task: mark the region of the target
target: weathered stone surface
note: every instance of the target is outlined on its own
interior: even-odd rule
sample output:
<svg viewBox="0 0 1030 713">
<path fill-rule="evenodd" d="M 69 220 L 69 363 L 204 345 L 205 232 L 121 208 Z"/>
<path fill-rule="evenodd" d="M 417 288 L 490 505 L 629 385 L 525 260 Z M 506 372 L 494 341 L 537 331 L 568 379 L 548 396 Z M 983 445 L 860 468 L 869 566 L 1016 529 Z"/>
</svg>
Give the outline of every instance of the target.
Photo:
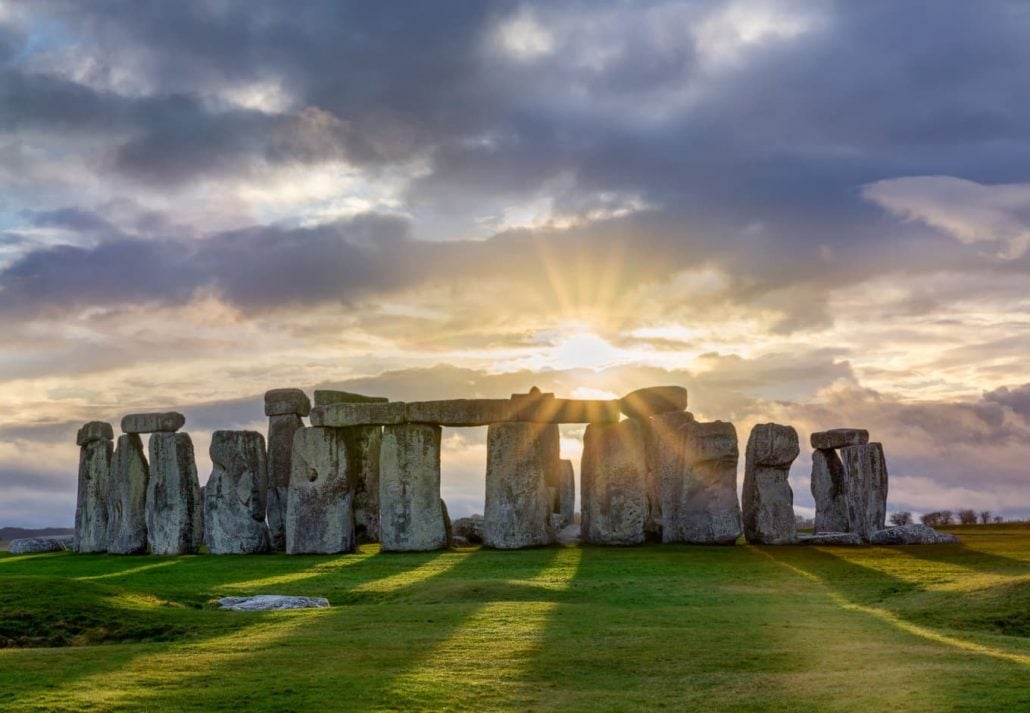
<svg viewBox="0 0 1030 713">
<path fill-rule="evenodd" d="M 267 446 L 268 450 L 267 464 L 268 470 L 267 509 L 266 519 L 269 530 L 271 546 L 274 551 L 286 551 L 286 540 L 285 536 L 288 490 L 290 480 L 293 442 L 295 432 L 304 426 L 301 417 L 295 414 L 270 416 L 269 421 Z"/>
<path fill-rule="evenodd" d="M 330 604 L 327 599 L 320 597 L 309 597 L 278 595 L 256 595 L 247 597 L 224 597 L 218 600 L 221 609 L 236 611 L 271 611 L 295 609 L 322 608 L 329 608 Z"/>
<path fill-rule="evenodd" d="M 845 483 L 848 514 L 848 531 L 857 533 L 867 542 L 874 532 L 885 529 L 886 507 L 888 484 L 887 468 L 881 444 L 875 442 L 861 445 L 843 447 L 840 453 L 845 472 Z"/>
<path fill-rule="evenodd" d="M 146 505 L 146 518 L 148 534 L 148 543 L 153 554 L 168 555 L 196 553 L 202 541 L 202 523 L 200 509 L 200 490 L 192 441 L 187 433 L 175 433 L 159 432 L 150 436 L 148 448 L 149 452 L 150 479 L 148 483 Z"/>
<path fill-rule="evenodd" d="M 798 544 L 818 546 L 854 546 L 861 545 L 862 541 L 857 533 L 843 532 L 824 532 L 811 535 L 798 535 Z"/>
<path fill-rule="evenodd" d="M 815 503 L 814 533 L 839 533 L 849 531 L 844 467 L 836 451 L 829 449 L 818 449 L 813 452 L 810 487 Z"/>
<path fill-rule="evenodd" d="M 460 548 L 469 547 L 473 546 L 471 542 L 466 538 L 462 536 L 453 534 L 450 538 L 450 546 L 454 548 Z"/>
<path fill-rule="evenodd" d="M 32 554 L 55 552 L 69 550 L 74 548 L 74 535 L 57 535 L 14 539 L 9 542 L 8 551 L 11 555 Z"/>
<path fill-rule="evenodd" d="M 380 484 L 381 542 L 383 551 L 417 551 L 446 548 L 446 532 L 440 500 L 440 457 L 441 427 L 422 424 L 389 425 L 384 428 L 380 462 Z"/>
<path fill-rule="evenodd" d="M 659 484 L 662 519 L 662 541 L 698 544 L 734 544 L 742 532 L 741 511 L 736 488 L 739 453 L 737 434 L 733 424 L 721 421 L 702 423 L 672 413 L 652 418 L 656 434 L 662 434 L 656 441 L 655 468 Z"/>
<path fill-rule="evenodd" d="M 620 398 L 620 406 L 622 413 L 631 418 L 646 419 L 652 416 L 670 412 L 685 411 L 687 407 L 688 396 L 686 388 L 678 386 L 656 386 L 636 390 Z"/>
<path fill-rule="evenodd" d="M 954 534 L 941 533 L 928 526 L 921 524 L 910 524 L 877 530 L 870 535 L 869 540 L 872 545 L 907 545 L 930 544 L 954 544 L 960 541 Z"/>
<path fill-rule="evenodd" d="M 453 537 L 452 525 L 447 506 L 445 501 L 441 498 L 440 503 L 444 525 L 446 541 L 449 547 L 452 543 L 452 535 Z"/>
<path fill-rule="evenodd" d="M 791 544 L 797 542 L 796 519 L 793 509 L 793 495 L 788 479 L 790 464 L 799 453 L 798 436 L 793 427 L 769 423 L 756 425 L 751 432 L 746 451 L 742 507 L 744 533 L 748 542 L 754 544 Z"/>
<path fill-rule="evenodd" d="M 454 537 L 461 537 L 474 544 L 479 544 L 483 542 L 484 515 L 475 514 L 468 517 L 455 519 L 452 524 L 452 529 Z"/>
<path fill-rule="evenodd" d="M 631 545 L 645 542 L 645 523 L 648 512 L 647 485 L 647 469 L 643 435 L 639 424 L 631 419 L 614 424 L 589 424 L 585 431 L 581 469 L 582 535 L 586 543 L 611 545 Z"/>
<path fill-rule="evenodd" d="M 82 446 L 94 441 L 105 440 L 113 440 L 114 437 L 112 425 L 110 423 L 98 421 L 91 421 L 86 423 L 78 430 L 76 438 L 76 444 Z"/>
<path fill-rule="evenodd" d="M 550 544 L 554 537 L 550 521 L 552 504 L 546 483 L 558 481 L 560 467 L 558 426 L 554 424 L 522 423 L 513 422 L 490 425 L 488 432 L 486 483 L 483 541 L 485 546 L 500 549 L 516 549 Z"/>
<path fill-rule="evenodd" d="M 204 540 L 211 554 L 255 554 L 270 551 L 270 542 L 266 519 L 267 468 L 264 437 L 259 432 L 222 430 L 213 432 L 209 453 L 214 468 L 204 489 L 203 506 Z"/>
<path fill-rule="evenodd" d="M 313 408 L 310 415 L 311 425 L 340 428 L 345 427 L 385 425 L 393 425 L 405 423 L 407 419 L 406 404 L 402 402 L 388 402 L 386 403 L 339 403 Z"/>
<path fill-rule="evenodd" d="M 265 416 L 296 415 L 303 417 L 309 415 L 311 408 L 310 400 L 305 392 L 296 388 L 282 388 L 266 391 L 264 397 Z"/>
<path fill-rule="evenodd" d="M 81 447 L 78 476 L 77 506 L 75 516 L 75 550 L 82 553 L 105 552 L 107 545 L 108 509 L 107 503 L 110 479 L 113 445 L 110 439 L 92 441 Z"/>
<path fill-rule="evenodd" d="M 840 428 L 811 433 L 810 442 L 814 449 L 835 449 L 855 445 L 866 445 L 869 441 L 869 434 L 867 430 L 851 428 Z"/>
<path fill-rule="evenodd" d="M 556 543 L 566 546 L 574 546 L 582 543 L 581 529 L 581 525 L 577 523 L 571 523 L 556 534 Z"/>
<path fill-rule="evenodd" d="M 316 390 L 312 393 L 314 397 L 313 402 L 315 407 L 326 406 L 339 403 L 385 403 L 389 400 L 384 397 L 367 396 L 350 392 L 335 390 L 324 390 Z"/>
<path fill-rule="evenodd" d="M 406 404 L 405 421 L 412 423 L 424 423 L 452 427 L 466 427 L 485 426 L 510 420 L 512 407 L 508 399 L 454 399 L 450 400 L 411 402 Z"/>
<path fill-rule="evenodd" d="M 669 451 L 673 454 L 679 454 L 681 447 L 679 429 L 686 423 L 695 421 L 692 413 L 684 411 L 670 411 L 650 418 L 636 419 L 640 425 L 645 439 L 645 450 L 647 461 L 647 486 L 649 506 L 649 513 L 645 528 L 648 540 L 659 542 L 663 540 L 663 521 L 661 483 L 659 467 L 659 459 L 672 457 Z"/>
<path fill-rule="evenodd" d="M 288 554 L 353 552 L 356 546 L 353 512 L 353 492 L 348 468 L 347 435 L 343 430 L 320 427 L 298 429 L 294 437 L 292 466 L 286 524 L 286 550 Z"/>
<path fill-rule="evenodd" d="M 525 395 L 513 395 L 511 402 L 510 420 L 526 422 L 547 423 L 597 423 L 602 424 L 617 423 L 621 417 L 619 400 L 580 400 L 558 399 L 549 394 L 531 394 Z"/>
<path fill-rule="evenodd" d="M 121 422 L 121 429 L 123 433 L 135 433 L 139 434 L 161 432 L 176 432 L 185 425 L 185 416 L 177 412 L 163 412 L 161 413 L 146 413 L 125 415 Z"/>
<path fill-rule="evenodd" d="M 108 513 L 107 551 L 116 554 L 145 554 L 147 547 L 146 496 L 149 479 L 149 467 L 147 463 L 141 438 L 138 434 L 124 434 L 119 436 L 113 459 L 108 500 Z"/>
<path fill-rule="evenodd" d="M 351 489 L 354 494 L 354 512 L 355 534 L 359 542 L 378 542 L 380 534 L 379 491 L 380 467 L 380 455 L 382 439 L 382 428 L 378 426 L 360 426 L 345 429 L 348 463 L 347 469 L 351 482 Z"/>
<path fill-rule="evenodd" d="M 559 476 L 559 484 L 557 490 L 557 508 L 556 512 L 564 518 L 566 523 L 571 523 L 575 513 L 575 479 L 572 461 L 564 458 L 560 461 Z"/>
</svg>

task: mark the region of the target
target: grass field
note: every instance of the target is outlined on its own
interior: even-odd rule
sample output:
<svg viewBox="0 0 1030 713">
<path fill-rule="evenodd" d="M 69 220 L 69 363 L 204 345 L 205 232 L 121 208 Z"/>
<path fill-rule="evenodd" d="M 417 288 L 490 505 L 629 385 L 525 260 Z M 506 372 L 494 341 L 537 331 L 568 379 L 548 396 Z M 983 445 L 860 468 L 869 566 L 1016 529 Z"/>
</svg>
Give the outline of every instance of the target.
<svg viewBox="0 0 1030 713">
<path fill-rule="evenodd" d="M 359 554 L 339 557 L 203 556 L 168 558 L 57 554 L 0 557 L 0 710 L 220 710 L 247 711 L 438 709 L 465 710 L 738 710 L 743 711 L 1030 710 L 1030 526 L 957 528 L 962 545 L 855 549 L 652 546 L 631 549 L 555 548 L 513 552 L 472 550 L 387 556 L 365 546 Z M 254 614 L 217 611 L 213 602 L 222 595 L 281 593 L 327 596 L 332 609 Z"/>
</svg>

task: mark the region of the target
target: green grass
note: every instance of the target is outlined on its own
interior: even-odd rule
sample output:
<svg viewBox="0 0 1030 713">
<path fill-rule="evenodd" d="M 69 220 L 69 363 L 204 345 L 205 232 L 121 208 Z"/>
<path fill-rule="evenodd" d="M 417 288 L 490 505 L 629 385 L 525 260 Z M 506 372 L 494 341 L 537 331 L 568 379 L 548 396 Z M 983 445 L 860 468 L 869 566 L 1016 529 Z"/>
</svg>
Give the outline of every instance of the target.
<svg viewBox="0 0 1030 713">
<path fill-rule="evenodd" d="M 0 711 L 99 710 L 293 711 L 308 710 L 737 710 L 741 711 L 1030 710 L 1030 527 L 984 527 L 962 530 L 963 544 L 904 548 L 816 548 L 651 546 L 633 549 L 553 548 L 514 552 L 476 550 L 387 556 L 368 546 L 360 554 L 340 557 L 206 556 L 166 558 L 57 554 L 0 557 L 0 681 Z M 279 593 L 327 596 L 334 606 L 328 610 L 251 614 L 217 611 L 215 602 L 221 595 Z"/>
</svg>

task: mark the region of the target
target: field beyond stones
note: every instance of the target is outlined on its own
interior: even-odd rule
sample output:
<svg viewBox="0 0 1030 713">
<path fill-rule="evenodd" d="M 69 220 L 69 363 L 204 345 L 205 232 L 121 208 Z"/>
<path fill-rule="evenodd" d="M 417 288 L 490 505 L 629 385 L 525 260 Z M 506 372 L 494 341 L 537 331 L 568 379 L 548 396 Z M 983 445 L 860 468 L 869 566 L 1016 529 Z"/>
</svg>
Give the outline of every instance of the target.
<svg viewBox="0 0 1030 713">
<path fill-rule="evenodd" d="M 1030 710 L 1030 525 L 955 527 L 962 545 L 851 548 L 646 546 L 637 548 L 570 547 L 508 552 L 473 549 L 419 554 L 380 554 L 374 545 L 348 556 L 185 556 L 168 558 L 69 554 L 0 556 L 0 710 L 223 710 L 242 711 L 442 709 L 461 710 L 739 710 L 743 711 Z M 215 602 L 221 596 L 259 593 L 326 596 L 332 609 L 256 614 L 218 611 Z"/>
</svg>

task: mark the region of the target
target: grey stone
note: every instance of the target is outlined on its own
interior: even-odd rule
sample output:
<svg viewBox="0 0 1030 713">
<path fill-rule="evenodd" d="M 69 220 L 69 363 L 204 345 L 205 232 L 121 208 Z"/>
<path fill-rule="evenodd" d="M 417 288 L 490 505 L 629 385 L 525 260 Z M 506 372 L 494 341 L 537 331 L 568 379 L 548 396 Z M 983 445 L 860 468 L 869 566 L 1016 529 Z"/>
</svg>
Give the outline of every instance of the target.
<svg viewBox="0 0 1030 713">
<path fill-rule="evenodd" d="M 354 494 L 354 513 L 355 533 L 358 541 L 379 542 L 380 532 L 379 493 L 380 465 L 380 457 L 382 438 L 382 426 L 359 426 L 344 429 L 346 440 L 346 449 L 348 460 L 347 470 L 351 483 L 351 489 Z"/>
<path fill-rule="evenodd" d="M 103 439 L 89 442 L 80 448 L 78 479 L 77 502 L 75 517 L 75 550 L 84 553 L 105 552 L 107 545 L 108 510 L 107 502 L 110 480 L 113 445 L 110 439 Z"/>
<path fill-rule="evenodd" d="M 388 402 L 388 398 L 362 395 L 350 392 L 335 390 L 324 390 L 316 390 L 312 393 L 314 397 L 313 402 L 315 407 L 325 406 L 340 403 L 384 403 Z"/>
<path fill-rule="evenodd" d="M 445 501 L 441 498 L 440 503 L 444 525 L 446 540 L 449 547 L 451 544 L 453 534 L 452 525 L 447 506 Z"/>
<path fill-rule="evenodd" d="M 647 482 L 647 468 L 643 435 L 639 423 L 632 419 L 613 424 L 590 423 L 585 430 L 581 468 L 582 535 L 585 542 L 593 544 L 616 545 L 631 545 L 643 543 L 645 538 L 645 523 L 648 513 Z"/>
<path fill-rule="evenodd" d="M 267 517 L 271 546 L 274 551 L 286 551 L 286 539 L 285 535 L 288 493 L 290 480 L 293 442 L 295 432 L 304 426 L 301 417 L 295 414 L 270 416 L 269 421 L 267 445 L 268 451 L 267 463 L 268 471 L 267 506 Z"/>
<path fill-rule="evenodd" d="M 825 431 L 812 433 L 810 437 L 811 446 L 815 449 L 835 449 L 855 445 L 866 445 L 869 441 L 869 434 L 867 430 L 851 428 L 839 428 Z"/>
<path fill-rule="evenodd" d="M 563 517 L 567 523 L 572 522 L 575 512 L 575 493 L 576 489 L 573 465 L 571 460 L 565 459 L 560 461 L 559 480 L 557 491 L 557 513 Z"/>
<path fill-rule="evenodd" d="M 881 444 L 875 442 L 861 445 L 843 447 L 840 453 L 845 472 L 845 480 L 848 514 L 848 531 L 857 533 L 867 542 L 874 532 L 885 529 L 886 507 L 888 484 L 887 468 Z"/>
<path fill-rule="evenodd" d="M 543 423 L 597 423 L 602 424 L 617 423 L 621 417 L 620 404 L 618 400 L 580 400 L 558 399 L 549 394 L 541 394 L 536 391 L 525 395 L 517 394 L 512 396 L 511 403 L 510 420 L 517 421 Z"/>
<path fill-rule="evenodd" d="M 296 609 L 323 608 L 329 608 L 330 604 L 327 599 L 320 597 L 310 597 L 279 595 L 255 595 L 247 597 L 226 597 L 219 599 L 220 608 L 225 610 L 240 611 L 272 611 Z"/>
<path fill-rule="evenodd" d="M 57 535 L 14 539 L 9 542 L 8 551 L 11 555 L 33 554 L 55 552 L 74 549 L 74 535 Z"/>
<path fill-rule="evenodd" d="M 461 537 L 474 544 L 481 544 L 483 540 L 484 516 L 479 514 L 475 514 L 464 518 L 459 518 L 453 521 L 452 526 L 453 533 L 455 537 Z"/>
<path fill-rule="evenodd" d="M 143 413 L 126 415 L 121 422 L 121 429 L 123 433 L 135 433 L 176 432 L 185 425 L 185 416 L 177 412 L 163 412 L 161 413 Z"/>
<path fill-rule="evenodd" d="M 450 546 L 456 548 L 470 547 L 474 545 L 466 538 L 462 536 L 458 535 L 452 535 L 450 539 Z"/>
<path fill-rule="evenodd" d="M 420 551 L 446 548 L 446 531 L 440 500 L 440 457 L 441 427 L 422 424 L 387 425 L 384 429 L 380 461 L 380 502 L 382 551 Z"/>
<path fill-rule="evenodd" d="M 354 495 L 348 470 L 347 435 L 343 430 L 323 427 L 311 427 L 298 430 L 294 437 L 292 466 L 286 524 L 286 550 L 288 554 L 354 552 L 356 545 L 353 510 Z"/>
<path fill-rule="evenodd" d="M 831 449 L 816 449 L 812 456 L 812 468 L 810 485 L 815 505 L 814 533 L 837 533 L 848 532 L 849 527 L 844 467 L 836 451 Z"/>
<path fill-rule="evenodd" d="M 124 434 L 119 436 L 114 455 L 108 501 L 109 516 L 107 538 L 107 551 L 116 554 L 141 554 L 147 551 L 146 496 L 149 479 L 149 467 L 147 463 L 141 438 L 138 434 Z"/>
<path fill-rule="evenodd" d="M 404 424 L 407 419 L 406 404 L 402 402 L 388 402 L 386 403 L 339 403 L 313 408 L 310 415 L 311 426 L 341 427 L 388 425 Z"/>
<path fill-rule="evenodd" d="M 511 414 L 511 402 L 506 399 L 455 399 L 449 400 L 410 402 L 406 404 L 405 421 L 412 423 L 424 423 L 452 427 L 466 427 L 485 426 L 510 420 Z"/>
<path fill-rule="evenodd" d="M 582 540 L 581 533 L 581 525 L 577 523 L 571 523 L 556 534 L 556 543 L 567 546 L 572 546 L 580 544 Z"/>
<path fill-rule="evenodd" d="M 954 534 L 941 533 L 928 526 L 921 524 L 909 524 L 905 525 L 877 530 L 871 534 L 869 540 L 872 545 L 907 545 L 930 544 L 954 544 L 960 541 Z"/>
<path fill-rule="evenodd" d="M 824 532 L 811 535 L 806 535 L 802 534 L 798 536 L 798 542 L 803 545 L 824 546 L 854 546 L 861 545 L 862 541 L 857 533 L 843 532 Z"/>
<path fill-rule="evenodd" d="M 270 542 L 266 519 L 267 468 L 264 437 L 259 432 L 218 430 L 213 432 L 209 452 L 213 467 L 211 475 L 204 489 L 203 506 L 204 540 L 210 554 L 252 554 L 269 552 Z"/>
<path fill-rule="evenodd" d="M 671 411 L 648 418 L 637 419 L 644 435 L 647 464 L 647 484 L 649 513 L 645 528 L 648 541 L 663 541 L 663 521 L 661 483 L 659 468 L 659 460 L 663 458 L 667 459 L 680 452 L 680 441 L 679 430 L 684 424 L 694 421 L 694 415 L 685 411 Z"/>
<path fill-rule="evenodd" d="M 485 546 L 500 549 L 514 549 L 552 544 L 554 536 L 550 520 L 552 505 L 547 486 L 547 482 L 558 482 L 560 465 L 558 425 L 521 422 L 492 424 L 488 430 L 487 458 L 483 542 Z"/>
<path fill-rule="evenodd" d="M 636 390 L 620 398 L 620 406 L 622 413 L 631 418 L 637 418 L 643 420 L 655 415 L 686 410 L 688 398 L 687 390 L 679 386 L 656 386 Z"/>
<path fill-rule="evenodd" d="M 197 552 L 201 543 L 203 526 L 201 517 L 200 490 L 192 441 L 187 433 L 175 433 L 160 432 L 151 434 L 148 446 L 150 474 L 147 491 L 146 517 L 148 534 L 148 543 L 153 554 L 162 555 L 193 554 Z"/>
<path fill-rule="evenodd" d="M 112 425 L 110 423 L 98 421 L 91 421 L 84 424 L 78 431 L 76 437 L 76 444 L 82 446 L 94 441 L 105 440 L 113 440 L 114 437 Z"/>
<path fill-rule="evenodd" d="M 742 533 L 742 517 L 736 489 L 739 454 L 737 434 L 733 424 L 721 421 L 702 423 L 672 413 L 652 418 L 656 434 L 662 434 L 656 442 L 655 468 L 660 486 L 662 522 L 662 541 L 669 543 L 712 544 L 733 545 Z"/>
<path fill-rule="evenodd" d="M 310 400 L 305 392 L 296 388 L 282 388 L 266 391 L 264 398 L 265 416 L 296 415 L 303 417 L 309 415 L 311 408 Z"/>
<path fill-rule="evenodd" d="M 798 437 L 793 427 L 769 423 L 755 425 L 751 432 L 747 446 L 745 460 L 745 474 L 742 498 L 743 530 L 747 541 L 753 544 L 791 544 L 797 542 L 796 519 L 793 509 L 793 495 L 788 479 L 790 465 L 799 452 Z"/>
</svg>

